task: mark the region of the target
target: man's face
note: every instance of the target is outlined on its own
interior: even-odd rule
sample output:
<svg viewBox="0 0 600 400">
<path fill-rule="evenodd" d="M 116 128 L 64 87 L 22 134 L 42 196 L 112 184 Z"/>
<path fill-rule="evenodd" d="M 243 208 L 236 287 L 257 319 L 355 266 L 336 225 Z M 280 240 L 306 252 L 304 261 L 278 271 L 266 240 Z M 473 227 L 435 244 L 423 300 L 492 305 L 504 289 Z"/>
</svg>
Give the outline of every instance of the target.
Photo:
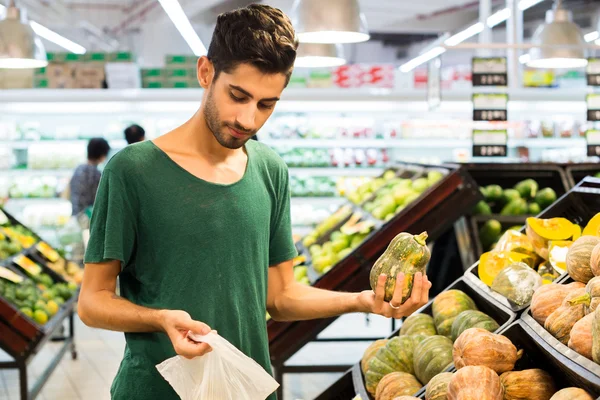
<svg viewBox="0 0 600 400">
<path fill-rule="evenodd" d="M 264 124 L 271 115 L 276 103 L 279 99 L 286 83 L 286 77 L 283 73 L 269 74 L 263 73 L 250 64 L 241 64 L 229 73 L 221 72 L 217 79 L 213 79 L 208 89 L 203 110 L 208 126 L 219 143 L 226 148 L 235 149 L 242 147 Z"/>
</svg>

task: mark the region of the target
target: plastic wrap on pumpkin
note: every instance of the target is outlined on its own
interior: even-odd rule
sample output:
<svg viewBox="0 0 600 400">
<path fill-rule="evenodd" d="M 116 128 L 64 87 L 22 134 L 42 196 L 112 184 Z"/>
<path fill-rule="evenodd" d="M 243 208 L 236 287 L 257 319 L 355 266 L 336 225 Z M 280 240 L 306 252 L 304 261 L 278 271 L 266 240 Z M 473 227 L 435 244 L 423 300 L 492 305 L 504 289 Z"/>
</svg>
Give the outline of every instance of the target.
<svg viewBox="0 0 600 400">
<path fill-rule="evenodd" d="M 500 271 L 514 263 L 522 262 L 528 265 L 532 268 L 535 267 L 535 261 L 534 257 L 526 255 L 522 253 L 498 251 L 493 251 L 482 254 L 478 268 L 478 274 L 481 281 L 490 287 L 494 279 Z"/>
<path fill-rule="evenodd" d="M 491 288 L 494 291 L 501 294 L 514 303 L 520 306 L 530 303 L 534 293 L 544 282 L 537 272 L 524 263 L 514 263 L 499 272 L 492 283 Z"/>
<path fill-rule="evenodd" d="M 536 253 L 531 239 L 527 236 L 515 230 L 507 230 L 501 237 L 498 241 L 493 251 L 502 251 L 515 252 L 525 254 L 532 257 L 537 258 L 537 254 Z"/>
<path fill-rule="evenodd" d="M 543 284 L 551 283 L 560 277 L 560 273 L 554 269 L 550 262 L 546 261 L 538 266 L 537 272 L 542 278 Z"/>
</svg>

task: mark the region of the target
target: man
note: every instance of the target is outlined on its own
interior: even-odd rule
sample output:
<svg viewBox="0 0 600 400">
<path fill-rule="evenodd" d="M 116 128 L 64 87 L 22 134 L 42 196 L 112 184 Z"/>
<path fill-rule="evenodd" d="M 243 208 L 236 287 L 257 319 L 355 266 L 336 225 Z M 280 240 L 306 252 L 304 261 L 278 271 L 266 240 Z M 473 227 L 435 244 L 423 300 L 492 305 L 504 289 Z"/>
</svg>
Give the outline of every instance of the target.
<svg viewBox="0 0 600 400">
<path fill-rule="evenodd" d="M 132 144 L 144 141 L 145 139 L 145 130 L 140 126 L 136 124 L 133 124 L 125 129 L 124 133 L 125 137 L 126 140 L 129 145 Z"/>
<path fill-rule="evenodd" d="M 70 198 L 72 205 L 72 215 L 76 215 L 93 205 L 94 201 L 101 177 L 101 173 L 98 169 L 98 165 L 105 161 L 110 150 L 110 146 L 106 140 L 102 138 L 94 138 L 89 141 L 87 149 L 87 163 L 81 165 L 76 168 L 69 184 Z"/>
<path fill-rule="evenodd" d="M 251 5 L 219 16 L 207 56 L 199 58 L 197 66 L 199 83 L 205 89 L 200 109 L 188 122 L 155 140 L 128 147 L 112 158 L 105 169 L 93 215 L 84 280 L 79 301 L 79 314 L 84 323 L 95 327 L 125 332 L 127 343 L 124 358 L 111 390 L 113 400 L 161 399 L 169 400 L 178 398 L 167 382 L 158 374 L 155 365 L 176 354 L 191 358 L 203 355 L 211 349 L 207 344 L 194 342 L 187 337 L 189 331 L 205 334 L 213 329 L 270 372 L 265 314 L 267 310 L 275 320 L 298 320 L 330 317 L 352 312 L 374 313 L 398 318 L 409 314 L 427 301 L 430 284 L 425 277 L 417 276 L 410 300 L 400 306 L 401 290 L 397 291 L 391 305 L 383 301 L 385 277 L 380 277 L 377 292 L 335 293 L 295 283 L 292 262 L 296 253 L 291 233 L 288 171 L 281 158 L 265 145 L 250 139 L 268 119 L 288 82 L 296 55 L 297 42 L 290 21 L 281 11 L 265 5 Z M 121 298 L 115 294 L 117 275 L 120 279 Z"/>
</svg>

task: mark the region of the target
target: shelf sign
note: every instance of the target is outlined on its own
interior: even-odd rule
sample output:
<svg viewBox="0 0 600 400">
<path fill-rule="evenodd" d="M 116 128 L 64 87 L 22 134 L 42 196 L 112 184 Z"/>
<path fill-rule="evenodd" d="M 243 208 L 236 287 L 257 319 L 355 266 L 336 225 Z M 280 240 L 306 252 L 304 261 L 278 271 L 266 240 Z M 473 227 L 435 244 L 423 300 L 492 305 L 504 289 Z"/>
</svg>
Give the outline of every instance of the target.
<svg viewBox="0 0 600 400">
<path fill-rule="evenodd" d="M 589 94 L 586 96 L 587 110 L 587 121 L 593 122 L 596 121 L 600 121 L 600 94 Z"/>
<path fill-rule="evenodd" d="M 502 130 L 473 130 L 473 157 L 503 157 L 507 156 L 507 149 L 508 133 L 506 129 Z"/>
<path fill-rule="evenodd" d="M 596 156 L 600 156 L 600 130 L 586 130 L 587 151 L 587 155 L 590 157 Z"/>
<path fill-rule="evenodd" d="M 588 86 L 600 86 L 600 58 L 588 58 L 588 64 L 586 68 L 587 82 Z"/>
<path fill-rule="evenodd" d="M 508 81 L 507 66 L 507 57 L 491 57 L 493 58 L 474 57 L 472 60 L 472 83 L 473 87 L 482 86 L 507 86 Z"/>
<path fill-rule="evenodd" d="M 507 116 L 508 94 L 504 93 L 480 93 L 476 94 L 473 94 L 473 121 L 507 121 Z"/>
<path fill-rule="evenodd" d="M 441 59 L 438 57 L 428 62 L 428 72 L 427 81 L 428 85 L 427 90 L 427 98 L 430 111 L 438 107 L 441 103 Z"/>
</svg>

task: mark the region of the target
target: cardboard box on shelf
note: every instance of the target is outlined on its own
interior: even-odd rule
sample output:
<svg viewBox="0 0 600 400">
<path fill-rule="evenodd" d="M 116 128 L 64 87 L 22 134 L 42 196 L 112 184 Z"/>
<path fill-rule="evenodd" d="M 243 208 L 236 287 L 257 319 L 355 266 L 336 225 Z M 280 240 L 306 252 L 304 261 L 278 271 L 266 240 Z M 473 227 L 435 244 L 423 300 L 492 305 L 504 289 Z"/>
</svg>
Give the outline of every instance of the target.
<svg viewBox="0 0 600 400">
<path fill-rule="evenodd" d="M 193 55 L 165 55 L 165 64 L 167 69 L 177 69 L 192 68 L 196 67 L 197 63 L 197 57 Z"/>
<path fill-rule="evenodd" d="M 121 62 L 130 63 L 134 61 L 133 53 L 129 52 L 116 52 L 114 53 L 110 53 L 109 52 L 107 61 L 109 61 L 115 63 Z"/>
<path fill-rule="evenodd" d="M 156 89 L 165 88 L 165 81 L 163 80 L 151 80 L 149 81 L 142 81 L 142 86 L 143 88 L 152 89 Z"/>
<path fill-rule="evenodd" d="M 105 66 L 107 87 L 113 89 L 122 89 L 137 88 L 141 87 L 140 70 L 136 63 L 117 62 L 112 63 L 107 63 Z"/>
<path fill-rule="evenodd" d="M 159 78 L 161 79 L 166 77 L 167 70 L 166 69 L 158 68 L 144 68 L 140 70 L 141 72 L 142 79 Z"/>
<path fill-rule="evenodd" d="M 46 74 L 48 81 L 48 87 L 53 89 L 60 88 L 75 88 L 74 75 L 74 65 L 65 63 L 51 62 L 46 68 Z"/>
<path fill-rule="evenodd" d="M 85 62 L 104 63 L 108 61 L 109 61 L 108 56 L 108 54 L 103 52 L 90 52 L 85 54 L 84 60 Z"/>
<path fill-rule="evenodd" d="M 78 64 L 74 70 L 75 86 L 77 88 L 100 89 L 104 87 L 105 75 L 104 64 L 86 63 L 81 63 L 83 64 Z"/>
</svg>

